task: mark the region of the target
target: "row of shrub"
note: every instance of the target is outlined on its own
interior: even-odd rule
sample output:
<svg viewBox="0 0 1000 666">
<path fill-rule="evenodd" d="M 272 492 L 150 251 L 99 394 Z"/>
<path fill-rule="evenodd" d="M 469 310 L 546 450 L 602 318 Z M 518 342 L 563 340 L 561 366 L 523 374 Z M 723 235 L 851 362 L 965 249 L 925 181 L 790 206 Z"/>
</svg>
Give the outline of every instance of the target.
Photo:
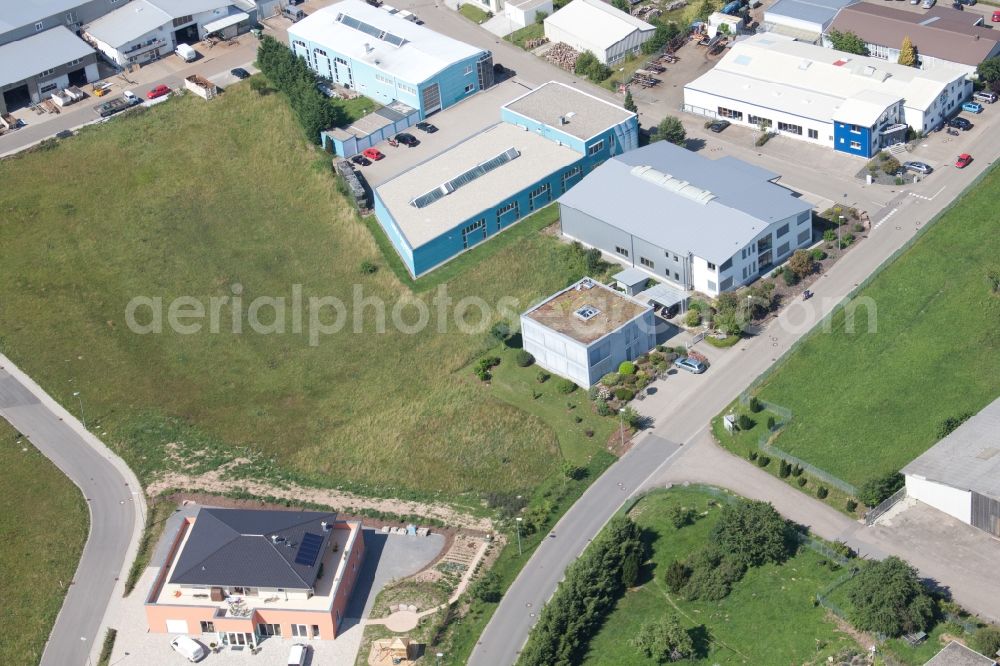
<svg viewBox="0 0 1000 666">
<path fill-rule="evenodd" d="M 581 663 L 589 641 L 625 590 L 636 583 L 641 565 L 648 555 L 639 527 L 627 517 L 615 516 L 602 533 L 566 571 L 564 579 L 551 599 L 545 606 L 523 649 L 518 664 L 522 666 L 568 666 Z"/>
</svg>

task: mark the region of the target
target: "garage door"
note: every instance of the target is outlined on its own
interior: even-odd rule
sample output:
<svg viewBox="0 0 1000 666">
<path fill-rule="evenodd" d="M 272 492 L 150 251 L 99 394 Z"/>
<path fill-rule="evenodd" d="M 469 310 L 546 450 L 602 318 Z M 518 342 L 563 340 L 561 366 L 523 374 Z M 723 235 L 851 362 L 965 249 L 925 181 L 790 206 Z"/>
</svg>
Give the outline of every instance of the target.
<svg viewBox="0 0 1000 666">
<path fill-rule="evenodd" d="M 184 634 L 188 634 L 188 624 L 186 620 L 172 620 L 168 619 L 166 622 L 167 633 Z"/>
</svg>

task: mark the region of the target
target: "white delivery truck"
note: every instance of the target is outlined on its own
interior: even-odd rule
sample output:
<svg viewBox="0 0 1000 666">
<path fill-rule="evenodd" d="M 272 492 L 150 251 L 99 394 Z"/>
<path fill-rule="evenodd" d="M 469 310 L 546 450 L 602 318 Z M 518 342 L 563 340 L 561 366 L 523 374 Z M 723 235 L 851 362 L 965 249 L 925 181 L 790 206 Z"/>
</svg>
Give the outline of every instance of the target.
<svg viewBox="0 0 1000 666">
<path fill-rule="evenodd" d="M 186 62 L 193 62 L 197 57 L 197 52 L 189 45 L 181 43 L 175 48 L 175 53 Z"/>
</svg>

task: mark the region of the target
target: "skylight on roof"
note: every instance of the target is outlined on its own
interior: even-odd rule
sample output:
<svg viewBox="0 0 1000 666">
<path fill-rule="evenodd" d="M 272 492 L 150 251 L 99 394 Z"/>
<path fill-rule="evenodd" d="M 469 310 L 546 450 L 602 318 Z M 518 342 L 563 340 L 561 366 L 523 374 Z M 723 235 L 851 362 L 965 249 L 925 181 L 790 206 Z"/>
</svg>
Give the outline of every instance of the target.
<svg viewBox="0 0 1000 666">
<path fill-rule="evenodd" d="M 745 65 L 750 65 L 752 59 L 750 56 L 743 54 L 736 56 L 733 60 L 734 64 Z"/>
<path fill-rule="evenodd" d="M 398 47 L 405 43 L 405 39 L 388 32 L 377 27 L 354 18 L 346 14 L 340 13 L 337 17 L 337 21 L 347 26 Z"/>
<path fill-rule="evenodd" d="M 513 146 L 497 156 L 479 164 L 426 193 L 413 199 L 410 203 L 417 208 L 423 208 L 458 189 L 463 186 L 513 160 L 521 155 Z"/>
<path fill-rule="evenodd" d="M 584 321 L 588 321 L 599 314 L 600 314 L 600 310 L 592 306 L 586 305 L 579 308 L 574 312 L 575 316 Z"/>
</svg>

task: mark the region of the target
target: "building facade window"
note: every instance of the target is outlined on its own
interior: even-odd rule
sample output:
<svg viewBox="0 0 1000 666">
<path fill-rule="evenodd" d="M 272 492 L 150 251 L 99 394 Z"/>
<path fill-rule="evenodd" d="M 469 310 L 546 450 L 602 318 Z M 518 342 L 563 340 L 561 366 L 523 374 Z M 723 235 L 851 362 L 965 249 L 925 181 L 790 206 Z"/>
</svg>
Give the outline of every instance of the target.
<svg viewBox="0 0 1000 666">
<path fill-rule="evenodd" d="M 55 73 L 55 69 L 49 69 L 42 72 L 37 76 L 42 77 L 43 77 L 51 75 Z"/>
<path fill-rule="evenodd" d="M 789 224 L 785 224 L 777 229 L 776 236 L 780 238 L 787 234 L 789 230 Z"/>
<path fill-rule="evenodd" d="M 550 185 L 546 183 L 532 190 L 529 194 L 529 209 L 533 211 L 542 206 L 548 203 L 551 199 Z"/>
<path fill-rule="evenodd" d="M 186 15 L 173 19 L 173 25 L 175 28 L 180 27 L 190 22 L 194 19 L 192 15 Z"/>
<path fill-rule="evenodd" d="M 464 88 L 464 93 L 469 93 L 473 91 L 474 89 L 474 85 L 472 84 L 467 84 Z"/>
<path fill-rule="evenodd" d="M 615 252 L 625 257 L 629 257 L 629 254 L 628 250 L 622 247 L 618 246 L 615 247 Z"/>
<path fill-rule="evenodd" d="M 809 129 L 808 132 L 808 138 L 813 139 L 818 139 L 818 131 L 814 129 Z"/>
<path fill-rule="evenodd" d="M 850 132 L 852 133 L 859 134 L 861 133 L 861 129 L 858 125 L 854 124 L 853 124 L 851 125 L 850 126 Z"/>
<path fill-rule="evenodd" d="M 719 117 L 743 121 L 743 112 L 737 111 L 722 107 L 717 107 L 717 114 Z"/>
<path fill-rule="evenodd" d="M 811 234 L 812 236 L 811 230 L 806 230 L 799 233 L 797 240 L 798 245 L 802 245 L 811 239 Z"/>
<path fill-rule="evenodd" d="M 397 81 L 397 88 L 401 91 L 407 93 L 411 95 L 416 96 L 418 90 L 414 87 Z"/>
<path fill-rule="evenodd" d="M 511 222 L 520 218 L 519 205 L 517 201 L 513 201 L 497 209 L 496 218 L 497 229 L 500 229 L 503 225 L 505 216 L 507 216 Z"/>
<path fill-rule="evenodd" d="M 645 257 L 640 257 L 640 262 L 642 265 L 647 267 L 651 269 L 655 268 L 654 263 L 653 261 Z"/>
<path fill-rule="evenodd" d="M 319 49 L 317 48 L 313 50 L 315 54 L 327 57 L 327 54 L 325 50 Z"/>
<path fill-rule="evenodd" d="M 390 77 L 376 71 L 375 76 L 376 81 L 388 85 L 392 85 L 394 80 Z"/>
<path fill-rule="evenodd" d="M 561 189 L 564 194 L 568 189 L 582 174 L 582 166 L 578 165 L 563 173 L 561 180 Z"/>
<path fill-rule="evenodd" d="M 467 65 L 464 74 L 467 75 L 471 75 L 473 72 L 473 68 L 471 65 Z"/>
<path fill-rule="evenodd" d="M 748 116 L 748 123 L 758 126 L 762 126 L 766 128 L 771 128 L 773 123 L 771 119 L 760 117 L 752 114 Z"/>
<path fill-rule="evenodd" d="M 709 270 L 716 270 L 716 264 L 712 262 L 707 262 L 707 266 Z"/>
<path fill-rule="evenodd" d="M 604 140 L 602 139 L 596 143 L 591 146 L 588 150 L 588 155 L 594 155 L 601 151 L 604 147 Z"/>
<path fill-rule="evenodd" d="M 798 125 L 788 123 L 780 122 L 779 120 L 778 126 L 778 130 L 781 131 L 798 135 L 802 135 L 802 127 Z"/>
<path fill-rule="evenodd" d="M 464 227 L 462 231 L 463 249 L 466 249 L 486 238 L 486 224 L 485 219 L 480 219 L 473 223 Z"/>
<path fill-rule="evenodd" d="M 784 243 L 777 248 L 777 257 L 781 257 L 787 254 L 790 250 L 790 243 Z"/>
<path fill-rule="evenodd" d="M 720 267 L 720 272 L 722 272 L 727 270 L 731 268 L 733 264 L 733 262 L 732 258 L 728 258 Z"/>
<path fill-rule="evenodd" d="M 42 31 L 44 26 L 43 22 L 36 22 L 34 26 L 36 32 L 38 32 Z"/>
<path fill-rule="evenodd" d="M 258 634 L 261 636 L 281 636 L 281 625 L 274 623 L 258 623 Z"/>
<path fill-rule="evenodd" d="M 850 144 L 850 148 L 854 150 L 860 150 L 861 146 L 860 142 L 856 141 L 851 141 Z"/>
<path fill-rule="evenodd" d="M 210 633 L 215 632 L 214 622 L 210 621 L 200 621 L 200 627 L 201 633 Z"/>
</svg>

